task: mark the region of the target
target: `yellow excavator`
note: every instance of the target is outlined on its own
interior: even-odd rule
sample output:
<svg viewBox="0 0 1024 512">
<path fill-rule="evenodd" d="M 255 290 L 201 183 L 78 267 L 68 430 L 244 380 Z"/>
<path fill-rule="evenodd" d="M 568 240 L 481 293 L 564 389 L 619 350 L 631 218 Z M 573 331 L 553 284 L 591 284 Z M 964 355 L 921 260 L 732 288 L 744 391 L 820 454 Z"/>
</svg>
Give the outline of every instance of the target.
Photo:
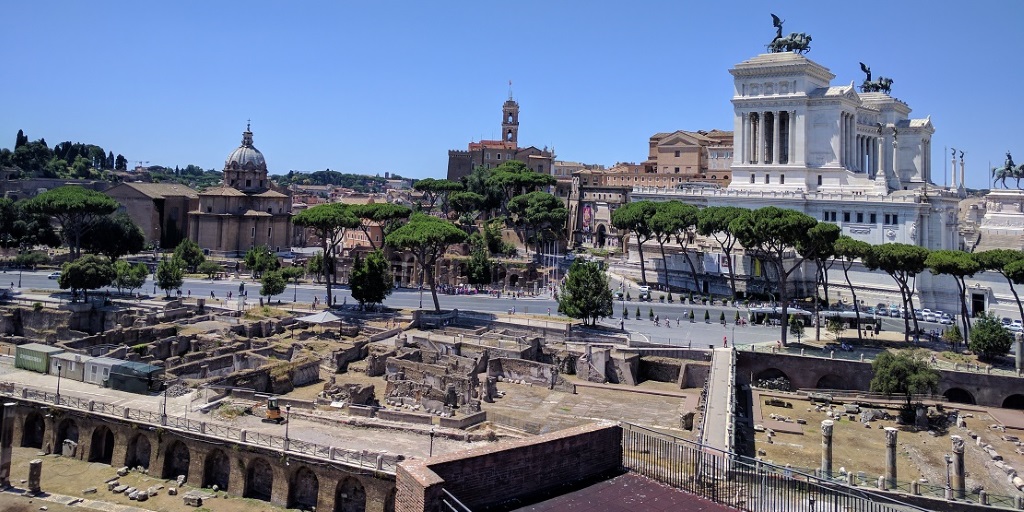
<svg viewBox="0 0 1024 512">
<path fill-rule="evenodd" d="M 287 421 L 287 418 L 281 413 L 281 409 L 277 397 L 268 397 L 266 404 L 266 412 L 265 417 L 261 419 L 262 422 L 267 423 L 272 423 L 281 424 Z"/>
</svg>

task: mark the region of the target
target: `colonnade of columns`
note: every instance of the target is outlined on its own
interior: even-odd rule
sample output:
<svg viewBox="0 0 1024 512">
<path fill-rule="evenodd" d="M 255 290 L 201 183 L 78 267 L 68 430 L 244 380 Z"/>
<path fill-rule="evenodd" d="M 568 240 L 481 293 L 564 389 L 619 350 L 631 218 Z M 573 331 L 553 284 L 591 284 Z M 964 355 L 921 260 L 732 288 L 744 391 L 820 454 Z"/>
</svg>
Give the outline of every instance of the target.
<svg viewBox="0 0 1024 512">
<path fill-rule="evenodd" d="M 840 117 L 839 124 L 839 162 L 841 166 L 856 172 L 872 173 L 880 168 L 881 158 L 879 147 L 879 138 L 874 136 L 858 134 L 855 114 L 843 112 Z"/>
<path fill-rule="evenodd" d="M 796 111 L 768 111 L 746 113 L 742 115 L 742 132 L 743 142 L 740 148 L 741 154 L 741 161 L 751 164 L 787 164 L 791 162 L 792 148 L 796 147 L 795 132 Z"/>
</svg>

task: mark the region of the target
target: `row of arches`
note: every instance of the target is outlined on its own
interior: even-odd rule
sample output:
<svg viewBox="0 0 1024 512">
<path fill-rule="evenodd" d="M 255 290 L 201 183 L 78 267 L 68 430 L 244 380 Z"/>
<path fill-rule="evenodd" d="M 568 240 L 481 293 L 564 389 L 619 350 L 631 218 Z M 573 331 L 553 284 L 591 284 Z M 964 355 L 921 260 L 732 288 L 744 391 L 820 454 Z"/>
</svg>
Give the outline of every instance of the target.
<svg viewBox="0 0 1024 512">
<path fill-rule="evenodd" d="M 948 402 L 971 405 L 977 405 L 977 401 L 973 393 L 961 387 L 951 387 L 943 391 L 942 395 Z M 849 383 L 847 378 L 834 374 L 825 374 L 818 379 L 814 387 L 818 389 L 843 389 Z M 754 382 L 781 379 L 792 382 L 789 376 L 783 371 L 777 368 L 767 368 L 754 375 Z M 1024 394 L 1013 394 L 1004 398 L 1001 407 L 1008 409 L 1024 410 Z"/>
<path fill-rule="evenodd" d="M 138 431 L 127 440 L 123 460 L 114 461 L 116 438 L 113 430 L 105 425 L 98 425 L 92 430 L 89 439 L 87 461 L 107 464 L 151 468 L 153 450 L 149 437 Z M 280 478 L 280 467 L 277 477 L 271 460 L 263 457 L 251 457 L 248 462 L 238 461 L 244 468 L 235 477 L 245 480 L 240 492 L 244 497 L 271 502 L 276 480 Z M 320 479 L 309 466 L 301 465 L 287 477 L 287 508 L 310 510 L 317 508 L 320 497 Z M 201 482 L 194 482 L 206 488 L 216 485 L 221 490 L 238 489 L 238 484 L 232 481 L 232 459 L 223 448 L 213 448 L 203 456 Z M 191 481 L 199 475 L 189 475 L 193 462 L 193 452 L 185 442 L 174 439 L 161 448 L 162 462 L 159 475 L 170 480 L 184 474 Z M 343 477 L 334 488 L 334 511 L 339 512 L 365 512 L 367 491 L 356 477 Z M 21 446 L 42 449 L 46 448 L 46 419 L 40 412 L 32 411 L 23 418 Z M 58 454 L 66 440 L 78 443 L 80 435 L 79 423 L 73 418 L 64 418 L 57 421 L 54 440 Z M 394 511 L 394 492 L 393 488 L 385 502 L 385 511 Z"/>
</svg>

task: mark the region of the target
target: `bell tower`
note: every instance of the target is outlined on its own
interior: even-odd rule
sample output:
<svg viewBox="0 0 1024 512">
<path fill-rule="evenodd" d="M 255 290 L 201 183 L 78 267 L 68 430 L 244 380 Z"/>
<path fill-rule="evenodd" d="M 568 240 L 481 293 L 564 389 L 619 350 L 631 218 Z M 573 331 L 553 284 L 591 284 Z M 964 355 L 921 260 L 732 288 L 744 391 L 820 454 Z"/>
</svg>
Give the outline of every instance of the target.
<svg viewBox="0 0 1024 512">
<path fill-rule="evenodd" d="M 511 80 L 509 83 L 509 92 L 508 99 L 503 103 L 502 136 L 503 142 L 510 144 L 514 147 L 518 147 L 519 109 L 518 103 L 513 99 L 511 85 Z"/>
</svg>

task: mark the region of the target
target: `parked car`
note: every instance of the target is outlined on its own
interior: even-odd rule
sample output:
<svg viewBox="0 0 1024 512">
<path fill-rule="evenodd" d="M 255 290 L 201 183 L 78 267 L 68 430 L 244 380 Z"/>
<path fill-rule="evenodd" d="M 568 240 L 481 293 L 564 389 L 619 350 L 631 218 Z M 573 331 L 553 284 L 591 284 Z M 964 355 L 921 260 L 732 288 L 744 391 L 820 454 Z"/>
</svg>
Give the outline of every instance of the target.
<svg viewBox="0 0 1024 512">
<path fill-rule="evenodd" d="M 59 271 L 55 271 L 47 276 L 48 278 L 49 279 L 54 280 L 59 279 L 60 275 L 61 277 L 61 272 Z"/>
<path fill-rule="evenodd" d="M 1024 327 L 1020 325 L 1014 324 L 1010 323 L 1012 324 L 1008 324 L 1004 325 L 1004 329 L 1005 328 L 1009 331 L 1015 333 L 1024 331 Z"/>
<path fill-rule="evenodd" d="M 1003 317 L 1001 320 L 1001 322 L 1004 326 L 1009 325 L 1013 322 L 1012 321 L 1009 317 Z"/>
<path fill-rule="evenodd" d="M 954 322 L 953 318 L 949 315 L 944 313 L 940 316 L 938 320 L 940 324 L 948 325 L 952 325 Z"/>
<path fill-rule="evenodd" d="M 1024 323 L 1019 319 L 1014 319 L 1016 320 L 1012 320 L 1011 325 L 1013 325 L 1024 328 Z"/>
</svg>

